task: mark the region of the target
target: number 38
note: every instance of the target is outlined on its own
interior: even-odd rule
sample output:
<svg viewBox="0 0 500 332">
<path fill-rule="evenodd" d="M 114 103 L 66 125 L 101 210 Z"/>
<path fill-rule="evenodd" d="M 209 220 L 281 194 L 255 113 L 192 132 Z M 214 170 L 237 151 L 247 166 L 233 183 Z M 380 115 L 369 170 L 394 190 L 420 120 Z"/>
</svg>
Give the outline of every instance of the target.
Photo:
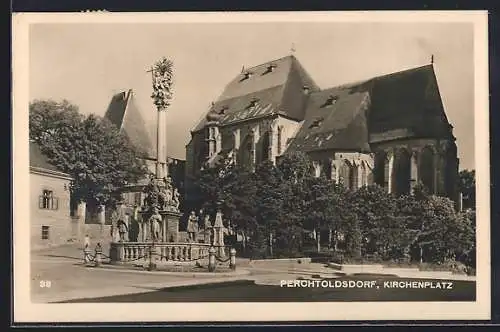
<svg viewBox="0 0 500 332">
<path fill-rule="evenodd" d="M 43 288 L 50 288 L 51 286 L 51 281 L 47 280 L 41 280 L 39 284 L 40 287 Z"/>
</svg>

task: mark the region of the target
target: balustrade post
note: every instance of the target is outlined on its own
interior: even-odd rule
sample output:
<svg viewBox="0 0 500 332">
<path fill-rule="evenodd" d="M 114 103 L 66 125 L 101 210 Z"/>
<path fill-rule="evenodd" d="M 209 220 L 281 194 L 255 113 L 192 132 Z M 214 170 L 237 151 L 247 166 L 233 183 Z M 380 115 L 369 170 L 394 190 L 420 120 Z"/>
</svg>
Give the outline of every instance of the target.
<svg viewBox="0 0 500 332">
<path fill-rule="evenodd" d="M 214 272 L 216 267 L 216 263 L 215 258 L 216 249 L 212 246 L 209 250 L 209 261 L 208 268 L 209 272 Z"/>
<path fill-rule="evenodd" d="M 235 270 L 236 268 L 236 250 L 235 248 L 231 248 L 230 251 L 230 268 L 231 270 Z"/>
<path fill-rule="evenodd" d="M 84 264 L 86 265 L 90 263 L 90 257 L 89 259 L 90 253 L 90 249 L 87 245 L 84 249 Z"/>
<path fill-rule="evenodd" d="M 102 248 L 100 244 L 101 243 L 98 243 L 95 250 L 95 260 L 94 258 L 95 263 L 95 267 L 99 267 L 101 265 L 102 259 L 101 254 L 102 256 Z"/>
</svg>

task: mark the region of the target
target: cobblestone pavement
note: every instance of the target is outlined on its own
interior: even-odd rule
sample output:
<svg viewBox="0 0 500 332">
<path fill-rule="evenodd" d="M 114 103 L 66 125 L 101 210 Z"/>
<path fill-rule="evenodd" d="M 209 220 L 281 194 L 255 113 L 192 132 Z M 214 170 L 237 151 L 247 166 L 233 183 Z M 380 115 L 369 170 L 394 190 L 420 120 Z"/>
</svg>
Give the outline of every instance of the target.
<svg viewBox="0 0 500 332">
<path fill-rule="evenodd" d="M 193 284 L 211 282 L 215 282 L 214 276 L 186 274 L 187 275 L 147 272 L 140 273 L 121 270 L 115 270 L 83 267 L 82 262 L 83 258 L 82 249 L 75 245 L 62 246 L 64 247 L 53 248 L 32 252 L 31 257 L 31 297 L 33 302 L 52 302 L 75 298 L 86 298 L 124 294 L 129 294 L 154 290 L 160 287 L 167 287 L 171 285 Z M 238 279 L 238 277 L 228 278 L 227 276 L 222 280 L 231 280 Z M 105 253 L 107 248 L 103 248 Z"/>
<path fill-rule="evenodd" d="M 191 272 L 179 273 L 136 271 L 119 270 L 106 268 L 91 268 L 82 266 L 83 250 L 76 245 L 70 245 L 33 252 L 31 257 L 31 297 L 33 302 L 60 302 L 64 301 L 87 302 L 115 302 L 194 301 L 250 301 L 277 300 L 286 301 L 292 299 L 299 301 L 322 300 L 360 300 L 365 301 L 384 300 L 434 300 L 455 301 L 459 300 L 472 301 L 475 296 L 475 283 L 456 281 L 456 291 L 450 292 L 423 290 L 403 291 L 390 289 L 383 292 L 375 291 L 361 291 L 313 289 L 296 289 L 292 292 L 279 288 L 280 280 L 339 278 L 331 274 L 331 269 L 326 269 L 320 264 L 303 264 L 276 262 L 250 262 L 241 258 L 237 264 L 237 272 L 246 270 L 247 274 L 216 274 L 202 273 L 196 274 Z M 179 286 L 191 286 L 181 292 L 174 289 Z M 198 286 L 209 283 L 218 283 L 210 287 Z M 376 276 L 366 276 L 372 279 Z M 106 253 L 108 248 L 103 248 Z"/>
</svg>

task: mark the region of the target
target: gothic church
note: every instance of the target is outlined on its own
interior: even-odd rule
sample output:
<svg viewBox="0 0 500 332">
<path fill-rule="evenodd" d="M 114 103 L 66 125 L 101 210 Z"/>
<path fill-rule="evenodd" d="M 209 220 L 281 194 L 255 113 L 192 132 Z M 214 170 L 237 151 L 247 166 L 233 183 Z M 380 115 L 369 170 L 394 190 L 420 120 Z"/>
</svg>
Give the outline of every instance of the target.
<svg viewBox="0 0 500 332">
<path fill-rule="evenodd" d="M 351 188 L 355 188 L 374 183 L 384 186 L 390 193 L 401 194 L 410 193 L 413 186 L 420 182 L 426 186 L 430 192 L 457 200 L 456 179 L 458 175 L 457 149 L 452 125 L 448 122 L 440 95 L 433 64 L 376 77 L 360 82 L 324 89 L 319 87 L 293 55 L 245 69 L 238 73 L 191 132 L 191 139 L 186 148 L 186 187 L 194 180 L 201 169 L 217 162 L 223 154 L 230 153 L 235 157 L 235 162 L 253 167 L 264 160 L 275 162 L 282 155 L 296 151 L 304 151 L 313 161 L 315 176 L 325 175 Z"/>
</svg>

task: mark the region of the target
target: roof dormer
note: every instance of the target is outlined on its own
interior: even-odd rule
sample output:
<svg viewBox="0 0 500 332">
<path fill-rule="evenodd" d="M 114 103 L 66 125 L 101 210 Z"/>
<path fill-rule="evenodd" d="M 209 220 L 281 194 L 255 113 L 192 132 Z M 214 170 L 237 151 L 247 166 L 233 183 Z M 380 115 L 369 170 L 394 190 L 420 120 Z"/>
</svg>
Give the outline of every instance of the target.
<svg viewBox="0 0 500 332">
<path fill-rule="evenodd" d="M 329 95 L 322 106 L 323 107 L 328 107 L 334 105 L 338 99 L 338 97 L 333 95 Z"/>
<path fill-rule="evenodd" d="M 252 98 L 250 101 L 249 106 L 248 104 L 247 108 L 252 108 L 256 106 L 258 104 L 259 100 L 258 98 Z"/>
<path fill-rule="evenodd" d="M 273 72 L 277 66 L 276 64 L 270 64 L 266 67 L 266 71 L 261 75 L 263 75 Z"/>
<path fill-rule="evenodd" d="M 320 118 L 317 118 L 313 120 L 309 126 L 310 129 L 317 128 L 321 126 L 324 120 L 321 116 Z"/>
<path fill-rule="evenodd" d="M 241 77 L 240 82 L 244 81 L 250 78 L 253 74 L 253 73 L 249 71 L 244 71 L 246 72 L 243 72 Z"/>
<path fill-rule="evenodd" d="M 216 112 L 220 115 L 222 115 L 226 114 L 226 113 L 229 108 L 228 106 L 223 106 Z"/>
</svg>

